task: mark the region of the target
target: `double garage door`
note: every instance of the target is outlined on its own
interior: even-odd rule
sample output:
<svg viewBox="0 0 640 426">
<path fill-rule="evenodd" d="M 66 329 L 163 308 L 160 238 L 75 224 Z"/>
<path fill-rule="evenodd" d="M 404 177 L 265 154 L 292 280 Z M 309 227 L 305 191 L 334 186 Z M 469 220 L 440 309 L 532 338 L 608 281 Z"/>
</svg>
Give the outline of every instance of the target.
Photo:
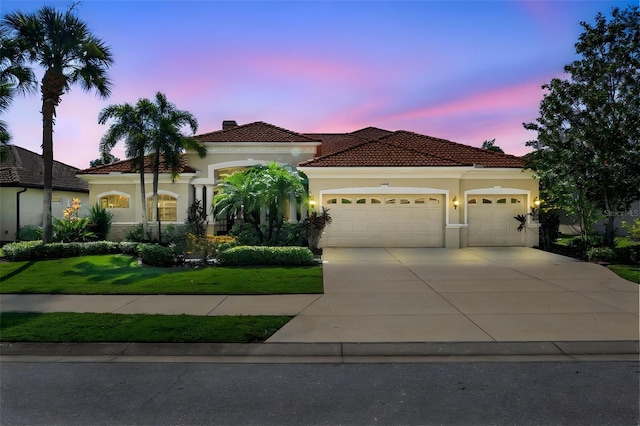
<svg viewBox="0 0 640 426">
<path fill-rule="evenodd" d="M 330 209 L 330 214 L 333 220 L 331 225 L 326 228 L 323 239 L 325 247 L 442 247 L 444 243 L 444 195 L 408 194 L 374 195 L 342 194 L 325 196 L 324 205 Z"/>
<path fill-rule="evenodd" d="M 519 232 L 517 229 L 520 223 L 513 217 L 525 214 L 525 195 L 491 195 L 471 195 L 467 197 L 468 246 L 524 246 L 524 231 Z"/>
</svg>

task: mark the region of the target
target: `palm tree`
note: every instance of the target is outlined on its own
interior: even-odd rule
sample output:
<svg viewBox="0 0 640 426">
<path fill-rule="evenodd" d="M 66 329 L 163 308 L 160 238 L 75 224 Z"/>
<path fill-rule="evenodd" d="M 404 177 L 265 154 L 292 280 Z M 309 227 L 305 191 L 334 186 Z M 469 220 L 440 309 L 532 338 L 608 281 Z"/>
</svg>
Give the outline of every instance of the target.
<svg viewBox="0 0 640 426">
<path fill-rule="evenodd" d="M 152 205 L 156 207 L 152 211 L 158 224 L 158 239 L 161 240 L 161 226 L 158 203 L 159 173 L 162 159 L 165 165 L 170 168 L 174 179 L 178 175 L 181 164 L 181 157 L 186 149 L 195 150 L 201 158 L 205 157 L 207 152 L 205 147 L 192 137 L 183 134 L 181 129 L 188 126 L 194 135 L 198 127 L 196 117 L 188 111 L 177 109 L 173 103 L 169 102 L 165 94 L 158 92 L 155 97 L 150 110 L 150 150 L 153 160 L 153 186 Z"/>
<path fill-rule="evenodd" d="M 78 83 L 86 92 L 95 89 L 102 98 L 109 97 L 111 84 L 107 76 L 107 69 L 113 62 L 112 54 L 103 41 L 91 33 L 84 22 L 75 16 L 73 6 L 63 13 L 50 6 L 46 6 L 33 13 L 14 12 L 4 16 L 1 24 L 8 29 L 11 38 L 16 40 L 23 52 L 26 62 L 35 62 L 44 69 L 40 90 L 42 95 L 43 135 L 42 143 L 44 168 L 43 225 L 43 240 L 46 244 L 52 240 L 52 217 L 51 213 L 53 150 L 53 128 L 56 109 L 62 95 L 69 91 L 72 84 Z"/>
<path fill-rule="evenodd" d="M 273 243 L 277 242 L 279 230 L 282 228 L 286 214 L 286 210 L 289 203 L 295 201 L 299 206 L 306 193 L 301 176 L 295 171 L 291 171 L 272 161 L 263 171 L 262 176 L 265 182 L 266 192 L 264 196 L 267 201 L 268 221 L 267 227 L 268 231 L 268 240 Z"/>
<path fill-rule="evenodd" d="M 110 120 L 114 120 L 100 142 L 100 150 L 103 157 L 111 156 L 111 151 L 119 140 L 125 139 L 126 156 L 138 162 L 138 169 L 140 176 L 140 186 L 143 238 L 146 238 L 148 230 L 148 221 L 146 213 L 145 168 L 145 156 L 151 144 L 149 122 L 149 115 L 152 106 L 150 101 L 146 99 L 140 99 L 135 106 L 127 103 L 106 106 L 99 114 L 98 119 L 99 124 L 105 124 Z"/>
<path fill-rule="evenodd" d="M 32 69 L 25 65 L 26 59 L 24 50 L 21 47 L 19 41 L 11 37 L 9 28 L 0 23 L 0 114 L 4 113 L 9 107 L 16 93 L 26 93 L 34 91 L 38 84 Z M 6 122 L 0 120 L 0 143 L 7 144 L 11 138 Z M 0 161 L 6 152 L 3 148 L 0 152 Z"/>
<path fill-rule="evenodd" d="M 265 182 L 256 171 L 260 169 L 254 168 L 250 168 L 242 171 L 237 171 L 228 176 L 220 185 L 218 192 L 213 201 L 214 215 L 217 218 L 225 218 L 240 217 L 243 222 L 252 226 L 259 242 L 262 243 L 263 237 L 260 227 L 260 212 L 265 200 Z"/>
<path fill-rule="evenodd" d="M 504 152 L 499 146 L 495 145 L 496 139 L 491 139 L 493 140 L 485 140 L 482 145 L 481 148 L 489 151 L 500 153 L 504 153 Z"/>
</svg>

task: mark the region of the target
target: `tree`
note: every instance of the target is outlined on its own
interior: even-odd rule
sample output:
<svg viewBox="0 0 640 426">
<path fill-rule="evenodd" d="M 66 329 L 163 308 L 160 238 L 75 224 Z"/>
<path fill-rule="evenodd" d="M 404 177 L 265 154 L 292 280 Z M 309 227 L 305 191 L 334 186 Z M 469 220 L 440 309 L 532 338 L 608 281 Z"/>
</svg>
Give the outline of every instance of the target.
<svg viewBox="0 0 640 426">
<path fill-rule="evenodd" d="M 113 62 L 112 54 L 103 41 L 91 33 L 84 22 L 75 16 L 73 6 L 63 13 L 47 5 L 34 13 L 27 14 L 20 12 L 14 12 L 6 15 L 2 20 L 2 24 L 9 33 L 8 37 L 16 42 L 23 53 L 26 62 L 36 62 L 44 71 L 40 86 L 42 97 L 43 137 L 42 145 L 44 169 L 43 226 L 43 240 L 46 244 L 52 240 L 52 226 L 51 203 L 52 199 L 53 135 L 54 118 L 63 94 L 69 91 L 72 85 L 78 83 L 86 92 L 95 89 L 101 97 L 106 98 L 110 95 L 111 84 L 106 71 Z"/>
<path fill-rule="evenodd" d="M 557 78 L 542 86 L 547 92 L 541 101 L 539 115 L 535 122 L 523 124 L 526 129 L 539 132 L 537 140 L 526 143 L 536 149 L 532 154 L 532 161 L 542 183 L 563 206 L 570 205 L 569 199 L 583 198 L 582 207 L 592 203 L 606 216 L 605 243 L 612 246 L 615 234 L 614 219 L 617 212 L 627 210 L 632 202 L 640 198 L 640 13 L 637 6 L 630 6 L 623 10 L 614 8 L 609 20 L 600 13 L 596 16 L 595 25 L 582 22 L 584 30 L 575 46 L 579 58 L 563 69 L 571 76 L 566 80 Z"/>
<path fill-rule="evenodd" d="M 90 161 L 89 166 L 93 168 L 94 167 L 111 164 L 119 161 L 121 160 L 117 157 L 116 157 L 109 152 L 107 152 L 100 155 L 102 156 L 98 158 Z"/>
<path fill-rule="evenodd" d="M 161 160 L 171 169 L 172 175 L 175 179 L 179 172 L 181 164 L 181 157 L 186 149 L 194 150 L 202 158 L 206 157 L 207 149 L 195 139 L 182 133 L 182 128 L 189 127 L 193 135 L 197 130 L 198 124 L 194 115 L 187 111 L 177 109 L 175 105 L 167 100 L 166 94 L 158 92 L 152 102 L 149 115 L 150 137 L 150 149 L 153 160 L 153 186 L 152 205 L 156 207 L 152 211 L 158 224 L 158 239 L 161 239 L 161 224 L 159 215 L 158 198 L 159 175 Z"/>
<path fill-rule="evenodd" d="M 10 31 L 8 27 L 0 24 L 0 114 L 4 113 L 9 107 L 16 93 L 27 93 L 35 91 L 37 85 L 37 81 L 32 69 L 25 64 L 26 60 L 24 49 L 20 45 L 19 40 L 10 37 Z M 0 143 L 7 144 L 11 138 L 7 123 L 0 119 Z M 0 149 L 0 161 L 5 156 L 6 150 Z"/>
<path fill-rule="evenodd" d="M 148 230 L 148 221 L 146 211 L 145 172 L 145 156 L 151 144 L 151 130 L 149 126 L 149 117 L 152 107 L 151 102 L 146 99 L 141 99 L 134 105 L 126 103 L 106 106 L 99 114 L 98 122 L 104 125 L 111 119 L 113 122 L 101 140 L 100 145 L 101 154 L 103 158 L 111 156 L 111 151 L 119 140 L 125 139 L 126 154 L 128 158 L 132 158 L 137 161 L 140 178 L 140 189 L 143 238 L 146 238 Z"/>
<path fill-rule="evenodd" d="M 252 227 L 260 243 L 266 242 L 273 244 L 277 242 L 279 232 L 283 225 L 286 214 L 286 209 L 289 202 L 296 201 L 299 205 L 306 195 L 306 191 L 302 182 L 302 178 L 297 171 L 288 169 L 275 163 L 270 163 L 267 167 L 261 166 L 256 166 L 240 171 L 235 172 L 226 178 L 221 184 L 217 195 L 214 199 L 214 215 L 219 218 L 241 217 L 243 221 Z M 266 211 L 266 235 L 263 235 L 261 228 L 261 211 Z"/>
<path fill-rule="evenodd" d="M 504 152 L 499 146 L 495 145 L 496 139 L 491 139 L 493 140 L 485 140 L 482 145 L 481 148 L 487 150 L 500 153 L 504 153 Z"/>
</svg>

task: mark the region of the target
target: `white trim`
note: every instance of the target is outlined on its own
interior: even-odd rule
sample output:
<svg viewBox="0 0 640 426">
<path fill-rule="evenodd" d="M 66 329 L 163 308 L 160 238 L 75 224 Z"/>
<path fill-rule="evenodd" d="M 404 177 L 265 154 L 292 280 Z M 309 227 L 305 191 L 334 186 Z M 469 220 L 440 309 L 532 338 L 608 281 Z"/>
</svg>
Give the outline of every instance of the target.
<svg viewBox="0 0 640 426">
<path fill-rule="evenodd" d="M 180 195 L 170 191 L 164 190 L 158 190 L 158 195 L 170 195 L 177 199 L 181 196 Z M 145 194 L 145 197 L 146 199 L 154 197 L 153 196 L 153 192 L 149 192 Z"/>
<path fill-rule="evenodd" d="M 131 195 L 117 190 L 111 190 L 96 195 L 96 199 L 99 201 L 102 197 L 110 195 L 117 195 L 124 196 L 128 198 L 131 198 Z"/>
</svg>

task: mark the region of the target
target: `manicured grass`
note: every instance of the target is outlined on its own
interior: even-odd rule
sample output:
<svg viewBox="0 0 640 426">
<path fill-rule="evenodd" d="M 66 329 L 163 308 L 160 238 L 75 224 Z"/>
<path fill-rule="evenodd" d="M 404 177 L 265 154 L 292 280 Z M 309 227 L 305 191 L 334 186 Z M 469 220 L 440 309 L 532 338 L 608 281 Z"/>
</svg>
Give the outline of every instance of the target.
<svg viewBox="0 0 640 426">
<path fill-rule="evenodd" d="M 609 268 L 618 275 L 627 280 L 640 284 L 640 265 L 610 265 Z"/>
<path fill-rule="evenodd" d="M 124 255 L 100 255 L 38 261 L 28 261 L 0 263 L 0 293 L 90 294 L 269 294 L 322 293 L 322 270 L 320 266 L 302 267 L 237 267 L 163 268 L 138 265 L 136 258 Z"/>
<path fill-rule="evenodd" d="M 202 343 L 250 343 L 263 342 L 289 321 L 292 317 L 284 316 L 214 316 L 210 317 L 179 315 L 145 315 L 81 313 L 0 313 L 0 341 L 7 342 L 129 342 Z"/>
</svg>

